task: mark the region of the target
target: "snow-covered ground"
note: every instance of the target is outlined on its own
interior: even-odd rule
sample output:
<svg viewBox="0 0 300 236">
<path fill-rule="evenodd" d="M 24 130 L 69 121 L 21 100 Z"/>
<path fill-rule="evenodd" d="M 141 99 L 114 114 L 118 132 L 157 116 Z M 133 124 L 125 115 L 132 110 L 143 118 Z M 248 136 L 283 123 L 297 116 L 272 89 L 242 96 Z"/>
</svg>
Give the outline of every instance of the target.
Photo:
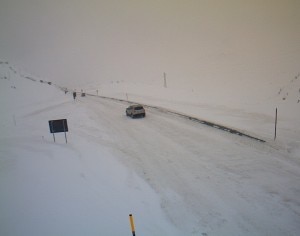
<svg viewBox="0 0 300 236">
<path fill-rule="evenodd" d="M 0 66 L 0 113 L 0 235 L 10 236 L 39 235 L 131 235 L 128 214 L 133 213 L 137 235 L 298 235 L 300 228 L 300 144 L 299 106 L 297 100 L 300 78 L 295 79 L 291 88 L 295 93 L 293 99 L 278 97 L 282 92 L 274 91 L 274 96 L 270 101 L 256 102 L 242 108 L 237 106 L 230 107 L 213 100 L 208 101 L 200 94 L 176 89 L 117 82 L 99 87 L 99 95 L 133 101 L 165 108 L 232 127 L 267 141 L 262 143 L 205 126 L 172 114 L 148 108 L 146 119 L 132 119 L 125 116 L 126 102 L 109 100 L 93 96 L 79 97 L 75 103 L 70 93 L 65 94 L 54 85 L 29 76 L 2 62 Z M 63 133 L 56 134 L 56 143 L 49 131 L 48 120 L 64 118 L 68 120 L 67 144 Z M 274 142 L 274 104 L 279 105 L 279 111 L 289 110 L 279 116 L 277 138 Z M 92 85 L 85 92 L 96 95 L 97 85 Z"/>
</svg>

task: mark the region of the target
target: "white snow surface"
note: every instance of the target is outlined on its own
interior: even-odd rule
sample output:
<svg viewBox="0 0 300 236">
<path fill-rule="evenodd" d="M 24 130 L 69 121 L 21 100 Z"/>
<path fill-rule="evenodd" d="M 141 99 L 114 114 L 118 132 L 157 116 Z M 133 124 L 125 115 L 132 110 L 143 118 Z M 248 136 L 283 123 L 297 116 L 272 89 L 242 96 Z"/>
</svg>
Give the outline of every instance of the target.
<svg viewBox="0 0 300 236">
<path fill-rule="evenodd" d="M 128 215 L 133 213 L 137 235 L 151 236 L 158 235 L 199 235 L 203 236 L 220 235 L 300 235 L 300 147 L 299 103 L 284 99 L 285 105 L 280 104 L 277 137 L 274 142 L 274 105 L 283 99 L 275 96 L 266 101 L 258 100 L 242 108 L 233 103 L 209 101 L 199 94 L 167 88 L 134 84 L 114 83 L 99 88 L 99 95 L 160 107 L 231 127 L 267 141 L 262 143 L 215 129 L 169 113 L 146 107 L 146 118 L 133 120 L 125 115 L 125 109 L 129 104 L 125 101 L 105 99 L 98 96 L 77 97 L 75 103 L 70 92 L 66 94 L 55 85 L 29 79 L 25 75 L 2 62 L 0 85 L 0 236 L 22 236 L 131 235 Z M 63 133 L 55 134 L 56 143 L 49 131 L 48 120 L 67 119 L 68 123 L 67 144 Z M 292 88 L 298 97 L 299 81 L 297 77 Z M 86 93 L 96 95 L 97 85 L 93 85 Z"/>
</svg>

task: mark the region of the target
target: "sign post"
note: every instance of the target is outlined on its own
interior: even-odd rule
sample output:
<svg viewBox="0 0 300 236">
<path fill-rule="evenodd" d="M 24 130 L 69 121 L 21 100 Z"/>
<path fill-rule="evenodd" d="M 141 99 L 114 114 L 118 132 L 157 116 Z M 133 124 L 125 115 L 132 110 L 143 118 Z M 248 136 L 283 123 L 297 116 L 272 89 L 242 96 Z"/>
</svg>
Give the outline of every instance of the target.
<svg viewBox="0 0 300 236">
<path fill-rule="evenodd" d="M 54 134 L 53 135 L 54 141 L 55 143 L 55 134 L 54 136 L 55 133 L 64 132 L 65 134 L 65 139 L 67 144 L 67 139 L 66 132 L 68 132 L 68 128 L 67 121 L 66 119 L 61 119 L 59 120 L 49 120 L 49 123 L 50 133 Z"/>
</svg>

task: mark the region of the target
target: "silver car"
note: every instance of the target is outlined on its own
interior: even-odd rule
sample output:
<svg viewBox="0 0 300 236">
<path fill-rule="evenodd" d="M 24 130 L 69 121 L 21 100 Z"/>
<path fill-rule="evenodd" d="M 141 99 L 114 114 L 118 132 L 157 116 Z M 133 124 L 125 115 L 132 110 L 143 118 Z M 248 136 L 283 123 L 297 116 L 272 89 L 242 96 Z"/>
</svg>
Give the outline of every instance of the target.
<svg viewBox="0 0 300 236">
<path fill-rule="evenodd" d="M 136 104 L 137 105 L 132 105 L 127 108 L 126 111 L 126 115 L 132 117 L 132 118 L 137 117 L 145 117 L 146 115 L 144 107 L 142 105 Z"/>
</svg>

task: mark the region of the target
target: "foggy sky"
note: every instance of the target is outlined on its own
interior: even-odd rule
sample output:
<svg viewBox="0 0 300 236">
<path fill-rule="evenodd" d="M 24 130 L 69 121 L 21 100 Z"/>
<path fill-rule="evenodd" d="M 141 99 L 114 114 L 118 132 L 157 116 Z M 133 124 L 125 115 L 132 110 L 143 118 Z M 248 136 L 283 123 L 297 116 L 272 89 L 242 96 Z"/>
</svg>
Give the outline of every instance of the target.
<svg viewBox="0 0 300 236">
<path fill-rule="evenodd" d="M 0 0 L 0 59 L 9 61 L 19 67 L 35 75 L 65 86 L 84 86 L 91 82 L 124 81 L 138 81 L 142 83 L 160 83 L 163 72 L 167 73 L 171 86 L 208 86 L 215 87 L 236 84 L 246 84 L 253 89 L 258 80 L 267 83 L 285 78 L 289 79 L 299 72 L 300 50 L 300 0 L 226 0 L 215 1 L 209 0 L 69 0 Z"/>
</svg>

